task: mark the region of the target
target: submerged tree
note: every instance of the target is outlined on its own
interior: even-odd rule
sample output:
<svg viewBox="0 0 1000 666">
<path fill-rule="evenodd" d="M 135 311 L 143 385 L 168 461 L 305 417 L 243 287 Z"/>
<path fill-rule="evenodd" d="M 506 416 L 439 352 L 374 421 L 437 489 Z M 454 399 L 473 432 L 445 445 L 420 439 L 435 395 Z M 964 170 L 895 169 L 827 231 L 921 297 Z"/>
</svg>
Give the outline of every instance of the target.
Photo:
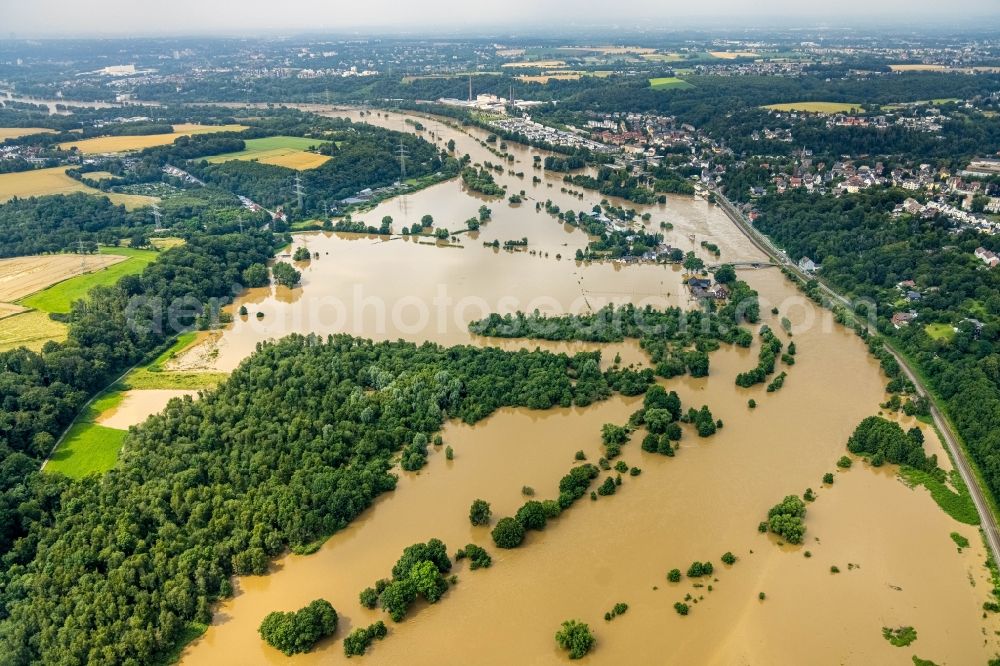
<svg viewBox="0 0 1000 666">
<path fill-rule="evenodd" d="M 560 647 L 569 652 L 570 659 L 579 659 L 586 655 L 593 647 L 595 640 L 587 624 L 577 620 L 568 620 L 563 622 L 561 627 L 555 636 L 556 640 Z"/>
</svg>

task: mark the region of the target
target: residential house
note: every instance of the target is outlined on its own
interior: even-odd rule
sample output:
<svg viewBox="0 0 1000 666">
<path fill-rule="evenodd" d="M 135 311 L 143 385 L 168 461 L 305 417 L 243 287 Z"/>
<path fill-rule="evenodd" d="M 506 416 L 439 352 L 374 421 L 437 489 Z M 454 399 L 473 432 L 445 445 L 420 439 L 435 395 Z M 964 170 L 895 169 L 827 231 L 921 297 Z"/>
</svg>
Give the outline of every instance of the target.
<svg viewBox="0 0 1000 666">
<path fill-rule="evenodd" d="M 898 312 L 893 314 L 891 320 L 892 325 L 897 329 L 907 325 L 912 321 L 917 318 L 917 313 L 913 310 L 908 312 Z"/>
<path fill-rule="evenodd" d="M 974 253 L 976 257 L 992 268 L 1000 264 L 1000 257 L 995 253 L 982 247 L 978 247 Z"/>
</svg>

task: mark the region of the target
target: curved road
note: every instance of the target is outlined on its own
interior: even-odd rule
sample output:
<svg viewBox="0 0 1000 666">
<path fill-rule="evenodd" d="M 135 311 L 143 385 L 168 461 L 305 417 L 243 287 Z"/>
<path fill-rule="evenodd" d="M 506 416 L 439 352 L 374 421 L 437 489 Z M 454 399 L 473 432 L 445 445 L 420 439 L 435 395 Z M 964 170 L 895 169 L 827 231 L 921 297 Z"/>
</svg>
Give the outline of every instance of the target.
<svg viewBox="0 0 1000 666">
<path fill-rule="evenodd" d="M 947 447 L 963 481 L 967 487 L 979 514 L 981 526 L 994 561 L 1000 563 L 1000 531 L 985 495 L 972 470 L 972 466 L 949 423 L 939 409 L 935 399 L 906 359 L 887 342 L 883 347 L 893 356 L 908 378 L 918 390 L 929 398 L 931 416 Z M 715 195 L 723 211 L 754 245 L 778 264 L 788 269 L 804 281 L 816 278 L 803 272 L 765 236 L 755 229 L 729 200 L 716 191 Z M 845 305 L 850 305 L 850 301 L 818 279 L 818 284 L 829 296 Z"/>
</svg>

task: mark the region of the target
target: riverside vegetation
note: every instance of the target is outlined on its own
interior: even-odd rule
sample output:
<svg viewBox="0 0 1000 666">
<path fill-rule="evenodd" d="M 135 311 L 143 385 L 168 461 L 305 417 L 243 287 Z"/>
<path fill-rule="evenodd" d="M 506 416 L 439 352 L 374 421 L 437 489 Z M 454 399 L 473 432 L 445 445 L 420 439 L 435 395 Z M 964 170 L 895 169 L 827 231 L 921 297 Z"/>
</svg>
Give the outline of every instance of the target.
<svg viewBox="0 0 1000 666">
<path fill-rule="evenodd" d="M 128 434 L 118 466 L 101 479 L 93 476 L 71 486 L 55 476 L 43 485 L 64 492 L 59 502 L 49 489 L 48 520 L 26 523 L 27 537 L 6 558 L 4 580 L 9 614 L 0 624 L 0 634 L 17 662 L 48 661 L 55 657 L 154 662 L 211 617 L 211 602 L 232 593 L 231 574 L 264 574 L 271 559 L 285 549 L 306 550 L 351 521 L 380 494 L 393 489 L 392 461 L 397 452 L 439 429 L 447 417 L 475 423 L 503 405 L 541 409 L 591 401 L 610 394 L 610 374 L 599 371 L 597 353 L 567 355 L 467 347 L 443 348 L 434 344 L 376 343 L 343 335 L 328 337 L 294 335 L 262 346 L 221 385 L 198 400 L 177 401 Z M 405 612 L 411 596 L 408 585 L 397 580 L 381 601 L 395 616 Z M 438 576 L 422 567 L 416 590 L 433 595 L 442 592 Z M 597 471 L 569 474 L 566 489 L 576 497 Z M 124 576 L 143 582 L 122 588 L 113 582 Z M 231 515 L 239 515 L 247 530 L 229 524 Z M 96 615 L 88 610 L 96 603 L 105 610 Z M 163 510 L 139 511 L 142 506 L 160 506 Z M 58 571 L 58 575 L 38 576 L 42 570 Z M 136 595 L 143 595 L 149 602 L 137 605 Z M 102 631 L 81 631 L 92 624 Z M 446 555 L 434 562 L 444 568 Z"/>
</svg>

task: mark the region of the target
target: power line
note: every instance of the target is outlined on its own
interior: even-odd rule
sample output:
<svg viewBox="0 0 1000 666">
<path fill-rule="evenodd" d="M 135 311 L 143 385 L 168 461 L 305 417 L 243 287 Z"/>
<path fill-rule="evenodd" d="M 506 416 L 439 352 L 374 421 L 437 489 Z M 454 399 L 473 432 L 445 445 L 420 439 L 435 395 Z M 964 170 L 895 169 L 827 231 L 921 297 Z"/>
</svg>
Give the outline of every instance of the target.
<svg viewBox="0 0 1000 666">
<path fill-rule="evenodd" d="M 402 136 L 400 140 L 398 155 L 399 156 L 401 172 L 401 182 L 405 182 L 406 178 L 406 155 L 408 154 L 403 143 Z"/>
<path fill-rule="evenodd" d="M 298 173 L 295 177 L 295 193 L 297 197 L 299 210 L 302 211 L 304 208 L 303 203 L 303 199 L 305 192 L 303 187 L 301 183 L 301 179 Z"/>
<path fill-rule="evenodd" d="M 154 203 L 152 206 L 152 214 L 154 218 L 154 231 L 160 231 L 162 228 L 161 219 L 162 221 L 162 211 L 158 205 Z"/>
</svg>

